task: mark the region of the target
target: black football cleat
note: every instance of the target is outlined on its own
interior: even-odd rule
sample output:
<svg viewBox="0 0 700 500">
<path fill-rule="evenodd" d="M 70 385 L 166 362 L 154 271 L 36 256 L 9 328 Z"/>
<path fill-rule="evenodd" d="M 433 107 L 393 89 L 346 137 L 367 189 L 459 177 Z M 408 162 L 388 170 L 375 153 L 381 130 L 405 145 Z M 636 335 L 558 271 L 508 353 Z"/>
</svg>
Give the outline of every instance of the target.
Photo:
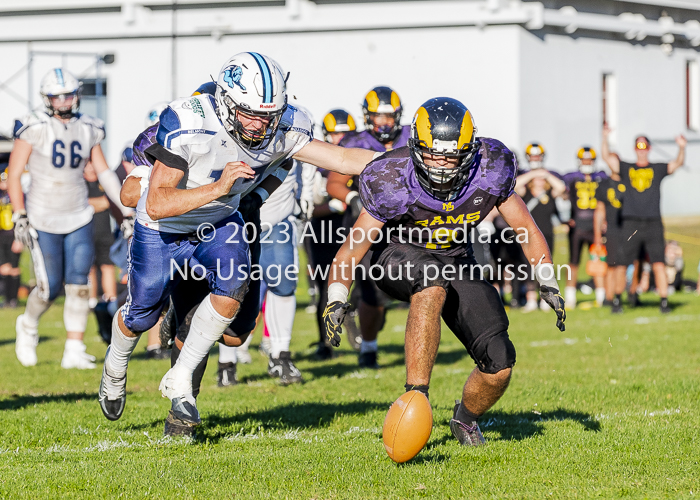
<svg viewBox="0 0 700 500">
<path fill-rule="evenodd" d="M 171 409 L 165 421 L 164 432 L 164 436 L 195 438 L 195 433 L 196 425 L 182 420 L 177 417 Z"/>
<path fill-rule="evenodd" d="M 471 426 L 459 421 L 456 417 L 460 402 L 457 400 L 453 412 L 453 417 L 450 421 L 450 427 L 452 434 L 459 442 L 463 446 L 479 446 L 485 444 L 485 439 L 479 428 L 478 423 L 474 422 Z"/>
<path fill-rule="evenodd" d="M 660 308 L 660 312 L 663 314 L 667 314 L 671 312 L 672 310 L 670 306 L 669 307 L 668 299 L 666 298 L 662 298 L 661 301 Z"/>
<path fill-rule="evenodd" d="M 615 297 L 612 301 L 611 306 L 611 312 L 614 314 L 621 314 L 624 312 L 623 308 L 622 303 L 619 297 Z"/>
<path fill-rule="evenodd" d="M 285 386 L 303 382 L 302 374 L 295 366 L 291 359 L 291 353 L 288 351 L 281 351 L 278 358 L 270 357 L 268 361 L 268 374 L 272 377 L 279 378 L 280 384 Z"/>
<path fill-rule="evenodd" d="M 125 407 L 126 395 L 125 386 L 126 388 L 126 374 L 121 378 L 113 377 L 108 374 L 105 365 L 103 372 L 98 394 L 99 404 L 104 415 L 108 420 L 115 421 L 119 419 L 122 415 Z"/>
<path fill-rule="evenodd" d="M 333 348 L 327 345 L 323 342 L 318 342 L 316 351 L 314 354 L 314 359 L 318 361 L 323 361 L 333 359 L 335 356 Z"/>
<path fill-rule="evenodd" d="M 377 360 L 377 351 L 371 351 L 369 352 L 360 353 L 358 357 L 358 364 L 360 368 L 378 369 L 379 367 Z"/>
<path fill-rule="evenodd" d="M 171 355 L 170 351 L 159 346 L 155 349 L 147 349 L 146 354 L 146 359 L 156 359 L 154 360 L 170 359 Z"/>
<path fill-rule="evenodd" d="M 228 362 L 230 363 L 224 363 L 218 362 L 217 381 L 217 385 L 220 387 L 224 387 L 236 385 L 238 384 L 237 370 L 236 363 Z"/>
</svg>

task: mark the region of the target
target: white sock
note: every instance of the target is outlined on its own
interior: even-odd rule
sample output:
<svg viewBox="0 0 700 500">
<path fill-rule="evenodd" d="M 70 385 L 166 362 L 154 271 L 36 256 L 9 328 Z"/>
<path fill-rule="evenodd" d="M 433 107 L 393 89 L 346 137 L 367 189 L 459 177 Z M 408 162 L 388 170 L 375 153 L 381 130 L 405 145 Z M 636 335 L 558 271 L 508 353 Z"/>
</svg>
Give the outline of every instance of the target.
<svg viewBox="0 0 700 500">
<path fill-rule="evenodd" d="M 271 357 L 278 358 L 281 351 L 289 351 L 296 308 L 296 299 L 294 295 L 286 297 L 276 295 L 268 290 L 266 297 L 265 320 L 270 337 Z"/>
<path fill-rule="evenodd" d="M 360 351 L 361 353 L 370 352 L 375 352 L 379 349 L 378 348 L 377 340 L 371 341 L 369 341 L 363 340 L 360 346 Z"/>
<path fill-rule="evenodd" d="M 250 345 L 254 336 L 252 332 L 251 334 L 249 334 L 246 340 L 238 349 L 245 350 L 243 351 L 248 351 Z"/>
<path fill-rule="evenodd" d="M 219 363 L 237 363 L 237 348 L 235 347 L 227 346 L 223 344 L 219 344 Z"/>
<path fill-rule="evenodd" d="M 40 298 L 38 288 L 35 287 L 29 295 L 27 299 L 27 303 L 23 318 L 23 324 L 27 332 L 31 334 L 36 334 L 38 330 L 39 319 L 48 309 L 51 303 Z"/>
<path fill-rule="evenodd" d="M 84 285 L 66 284 L 65 289 L 66 296 L 64 304 L 64 324 L 67 332 L 85 332 L 86 330 L 89 312 L 89 285 Z"/>
<path fill-rule="evenodd" d="M 576 287 L 567 286 L 566 288 L 565 286 L 565 297 L 564 297 L 566 305 L 570 307 L 575 307 L 576 303 Z"/>
<path fill-rule="evenodd" d="M 219 314 L 213 307 L 209 293 L 198 307 L 192 319 L 190 330 L 174 369 L 184 375 L 191 377 L 199 363 L 206 357 L 213 346 L 221 337 L 225 329 L 230 325 L 232 318 L 227 318 Z"/>
<path fill-rule="evenodd" d="M 67 339 L 65 343 L 65 351 L 69 352 L 73 351 L 78 352 L 83 352 L 86 350 L 86 346 L 82 340 L 74 339 Z"/>
<path fill-rule="evenodd" d="M 113 318 L 112 327 L 112 336 L 108 354 L 105 359 L 105 364 L 110 374 L 115 377 L 120 378 L 126 373 L 130 357 L 134 350 L 141 336 L 133 337 L 128 337 L 121 331 L 118 321 L 122 310 L 118 310 Z"/>
<path fill-rule="evenodd" d="M 596 287 L 595 292 L 596 301 L 599 306 L 603 305 L 605 298 L 606 292 L 605 288 L 597 288 Z"/>
</svg>

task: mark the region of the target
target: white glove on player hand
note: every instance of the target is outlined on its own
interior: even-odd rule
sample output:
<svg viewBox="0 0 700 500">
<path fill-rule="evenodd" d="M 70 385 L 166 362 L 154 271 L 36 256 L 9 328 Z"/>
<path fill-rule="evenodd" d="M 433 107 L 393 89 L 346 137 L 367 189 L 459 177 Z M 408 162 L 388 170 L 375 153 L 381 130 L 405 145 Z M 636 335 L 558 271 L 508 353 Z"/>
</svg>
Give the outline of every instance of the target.
<svg viewBox="0 0 700 500">
<path fill-rule="evenodd" d="M 34 245 L 34 240 L 38 239 L 38 235 L 35 229 L 29 223 L 26 212 L 20 211 L 13 214 L 12 220 L 14 224 L 14 233 L 15 239 L 19 241 L 24 245 L 30 249 Z"/>
<path fill-rule="evenodd" d="M 134 215 L 129 215 L 131 216 L 124 217 L 123 221 L 120 227 L 122 234 L 123 239 L 128 240 L 132 236 L 134 231 L 135 217 Z"/>
</svg>

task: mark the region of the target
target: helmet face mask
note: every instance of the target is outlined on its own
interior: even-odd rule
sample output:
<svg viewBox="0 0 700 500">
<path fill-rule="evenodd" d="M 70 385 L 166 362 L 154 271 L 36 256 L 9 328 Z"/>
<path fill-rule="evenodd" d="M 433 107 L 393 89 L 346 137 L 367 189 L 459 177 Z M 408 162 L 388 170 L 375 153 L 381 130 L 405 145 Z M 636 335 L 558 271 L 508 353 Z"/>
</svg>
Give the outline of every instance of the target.
<svg viewBox="0 0 700 500">
<path fill-rule="evenodd" d="M 249 150 L 266 149 L 277 133 L 283 115 L 287 108 L 286 84 L 281 68 L 271 59 L 256 53 L 246 52 L 234 56 L 226 62 L 219 74 L 215 97 L 217 104 L 217 112 L 225 129 L 238 145 Z"/>
<path fill-rule="evenodd" d="M 366 96 L 362 108 L 366 130 L 376 138 L 380 142 L 384 144 L 392 142 L 397 138 L 401 131 L 400 121 L 402 114 L 402 105 L 398 94 L 389 87 L 380 86 L 373 88 Z M 384 122 L 379 124 L 376 122 Z"/>
<path fill-rule="evenodd" d="M 419 183 L 433 197 L 444 200 L 448 200 L 456 196 L 469 181 L 471 171 L 476 160 L 480 145 L 479 141 L 475 139 L 476 131 L 471 115 L 465 106 L 458 101 L 448 98 L 436 98 L 428 101 L 421 106 L 415 115 L 411 130 L 411 137 L 408 142 Z"/>
<path fill-rule="evenodd" d="M 528 163 L 528 165 L 531 170 L 534 169 L 544 168 L 544 164 L 545 152 L 544 147 L 537 143 L 532 143 L 526 146 L 525 153 Z"/>
<path fill-rule="evenodd" d="M 596 158 L 596 153 L 594 149 L 589 147 L 584 147 L 579 150 L 577 154 L 578 164 L 578 168 L 581 173 L 585 175 L 589 175 L 593 174 L 596 170 L 595 164 Z"/>
<path fill-rule="evenodd" d="M 48 114 L 52 116 L 56 116 L 63 119 L 70 118 L 78 113 L 82 88 L 82 83 L 77 80 L 73 75 L 61 68 L 55 68 L 48 73 L 42 78 L 40 91 Z"/>
</svg>

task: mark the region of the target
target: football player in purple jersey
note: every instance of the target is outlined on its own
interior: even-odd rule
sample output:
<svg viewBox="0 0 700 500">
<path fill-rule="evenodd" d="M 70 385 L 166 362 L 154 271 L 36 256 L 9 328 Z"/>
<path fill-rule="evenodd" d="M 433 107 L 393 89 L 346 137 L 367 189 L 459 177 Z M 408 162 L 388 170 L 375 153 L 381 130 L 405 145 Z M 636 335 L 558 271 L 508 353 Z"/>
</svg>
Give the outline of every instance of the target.
<svg viewBox="0 0 700 500">
<path fill-rule="evenodd" d="M 329 277 L 328 304 L 324 312 L 324 323 L 329 341 L 336 346 L 347 309 L 347 299 L 355 262 L 359 262 L 372 245 L 371 274 L 381 289 L 395 299 L 410 302 L 405 338 L 406 389 L 427 393 L 439 343 L 441 317 L 465 347 L 477 365 L 465 383 L 460 400 L 456 402 L 450 426 L 452 432 L 462 445 L 473 446 L 485 442 L 477 421 L 503 395 L 509 383 L 515 359 L 515 349 L 508 335 L 508 319 L 497 290 L 482 277 L 487 266 L 479 266 L 474 259 L 469 232 L 495 206 L 511 227 L 525 230 L 528 238 L 521 242 L 525 255 L 535 268 L 525 265 L 527 274 L 534 272 L 540 284 L 541 295 L 555 311 L 557 327 L 564 332 L 565 312 L 548 246 L 521 198 L 514 191 L 517 163 L 513 153 L 497 140 L 483 137 L 478 138 L 471 114 L 463 104 L 452 98 L 434 98 L 424 103 L 414 115 L 409 146 L 386 153 L 369 164 L 360 175 L 359 190 L 364 207 L 348 239 L 339 252 Z"/>
<path fill-rule="evenodd" d="M 410 135 L 410 127 L 399 125 L 403 109 L 401 101 L 397 93 L 389 87 L 379 86 L 370 90 L 365 97 L 362 108 L 365 122 L 365 131 L 346 135 L 339 144 L 344 147 L 362 148 L 382 153 L 406 146 Z M 386 297 L 371 279 L 359 279 L 356 285 L 360 290 L 361 298 L 358 308 L 359 319 L 362 342 L 360 346 L 359 363 L 360 367 L 378 368 L 377 359 L 377 337 L 384 324 Z M 355 222 L 362 208 L 358 190 L 359 178 L 335 173 L 329 173 L 327 189 L 330 196 L 346 203 L 348 207 L 344 219 L 345 227 L 349 229 Z M 369 264 L 369 253 L 360 265 L 366 268 Z"/>
</svg>

